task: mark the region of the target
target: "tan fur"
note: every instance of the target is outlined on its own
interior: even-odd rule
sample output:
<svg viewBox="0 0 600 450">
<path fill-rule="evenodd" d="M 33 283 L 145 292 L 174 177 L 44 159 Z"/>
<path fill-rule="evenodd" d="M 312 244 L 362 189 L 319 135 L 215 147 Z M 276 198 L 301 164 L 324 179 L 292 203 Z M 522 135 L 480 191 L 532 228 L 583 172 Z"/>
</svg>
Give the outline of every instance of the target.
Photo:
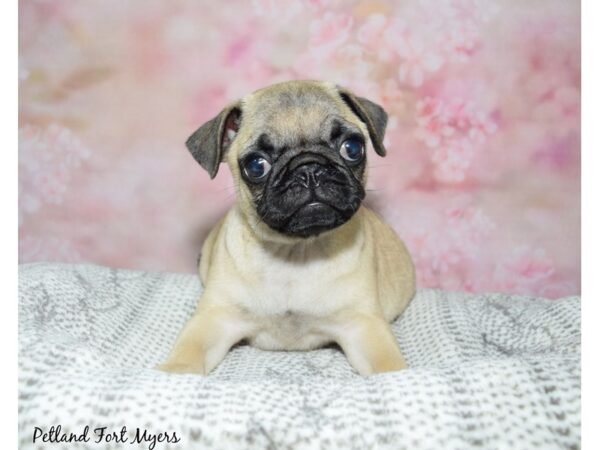
<svg viewBox="0 0 600 450">
<path fill-rule="evenodd" d="M 273 231 L 257 217 L 250 193 L 241 179 L 237 160 L 244 150 L 244 144 L 266 128 L 278 133 L 280 140 L 304 134 L 308 137 L 334 111 L 359 127 L 367 135 L 366 127 L 340 98 L 335 86 L 329 83 L 301 81 L 285 83 L 258 91 L 242 99 L 243 124 L 227 153 L 226 158 L 238 188 L 236 204 L 210 233 L 203 246 L 200 274 L 205 289 L 196 312 L 179 336 L 166 363 L 158 368 L 171 372 L 209 373 L 224 357 L 232 345 L 243 339 L 264 350 L 309 350 L 334 342 L 340 345 L 352 366 L 362 375 L 404 369 L 406 365 L 389 323 L 405 309 L 415 292 L 414 268 L 406 248 L 391 228 L 363 205 L 348 222 L 337 228 L 310 238 L 290 237 Z M 286 110 L 285 94 L 304 94 L 311 99 L 306 108 L 290 107 Z"/>
</svg>

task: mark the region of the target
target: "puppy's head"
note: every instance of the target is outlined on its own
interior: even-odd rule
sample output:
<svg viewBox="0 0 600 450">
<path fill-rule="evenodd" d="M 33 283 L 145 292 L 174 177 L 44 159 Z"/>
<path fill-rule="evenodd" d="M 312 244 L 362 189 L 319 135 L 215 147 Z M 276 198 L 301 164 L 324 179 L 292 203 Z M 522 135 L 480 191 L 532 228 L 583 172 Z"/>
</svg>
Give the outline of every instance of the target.
<svg viewBox="0 0 600 450">
<path fill-rule="evenodd" d="M 238 199 L 241 207 L 255 227 L 263 223 L 279 234 L 303 238 L 319 234 L 337 227 L 348 221 L 358 209 L 365 195 L 367 145 L 369 141 L 380 156 L 386 155 L 382 142 L 388 115 L 381 107 L 331 83 L 312 81 L 292 81 L 271 86 L 253 93 L 226 108 L 216 117 L 199 128 L 186 143 L 194 158 L 214 177 L 222 160 L 227 160 L 238 187 Z"/>
</svg>

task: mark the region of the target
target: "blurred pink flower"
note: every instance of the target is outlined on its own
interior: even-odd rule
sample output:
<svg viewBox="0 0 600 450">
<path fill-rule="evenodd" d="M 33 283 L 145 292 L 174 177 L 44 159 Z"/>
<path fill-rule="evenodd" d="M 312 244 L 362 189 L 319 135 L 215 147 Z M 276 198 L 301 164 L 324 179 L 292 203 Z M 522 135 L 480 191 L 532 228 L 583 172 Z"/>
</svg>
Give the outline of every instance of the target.
<svg viewBox="0 0 600 450">
<path fill-rule="evenodd" d="M 138 18 L 130 23 L 130 38 L 127 42 L 131 49 L 131 58 L 139 73 L 143 73 L 145 77 L 159 74 L 169 67 L 169 53 L 165 45 L 163 33 L 165 27 L 165 23 L 162 16 L 157 15 L 153 15 Z"/>
<path fill-rule="evenodd" d="M 467 62 L 477 48 L 479 36 L 479 29 L 478 25 L 471 21 L 465 21 L 452 24 L 445 33 L 441 35 L 442 39 L 441 44 L 449 58 L 453 58 L 460 62 Z"/>
<path fill-rule="evenodd" d="M 520 278 L 533 281 L 537 281 L 548 277 L 552 275 L 554 271 L 554 265 L 552 261 L 547 255 L 544 249 L 540 248 L 534 248 L 528 245 L 523 245 L 513 250 L 511 256 L 501 267 L 514 275 L 515 274 Z"/>
<path fill-rule="evenodd" d="M 351 15 L 343 13 L 335 13 L 327 10 L 321 17 L 315 18 L 310 24 L 309 30 L 310 34 L 309 44 L 311 53 L 324 57 L 328 56 L 338 47 L 348 40 L 354 21 Z"/>
<path fill-rule="evenodd" d="M 334 52 L 330 54 L 322 53 L 320 48 L 312 49 L 300 55 L 294 63 L 293 68 L 298 78 L 311 79 L 328 79 L 345 86 L 350 87 L 356 85 L 367 85 L 371 88 L 376 85 L 371 78 L 370 75 L 373 68 L 373 63 L 365 58 L 365 53 L 362 47 L 354 43 L 348 43 L 340 47 Z M 340 72 L 340 68 L 345 69 Z"/>
<path fill-rule="evenodd" d="M 534 292 L 539 289 L 551 278 L 555 271 L 555 264 L 543 248 L 526 245 L 522 245 L 513 249 L 507 257 L 496 266 L 493 277 L 494 281 L 498 288 L 504 291 L 525 293 L 528 292 Z"/>
<path fill-rule="evenodd" d="M 443 63 L 442 56 L 436 52 L 433 48 L 428 48 L 422 38 L 413 34 L 405 36 L 396 42 L 395 49 L 401 60 L 398 69 L 398 76 L 400 81 L 416 88 L 421 86 L 425 80 L 426 75 L 437 72 L 441 67 Z"/>
<path fill-rule="evenodd" d="M 391 78 L 386 80 L 381 84 L 379 84 L 379 97 L 384 107 L 389 108 L 393 112 L 399 112 L 405 110 L 407 107 L 407 92 L 402 89 L 396 79 Z"/>
<path fill-rule="evenodd" d="M 225 97 L 231 101 L 242 97 L 248 93 L 263 87 L 271 83 L 271 80 L 275 73 L 273 69 L 265 62 L 258 60 L 250 61 L 238 70 L 240 76 L 230 81 L 226 86 L 226 93 Z"/>
<path fill-rule="evenodd" d="M 283 2 L 279 0 L 253 0 L 251 1 L 253 12 L 260 16 L 264 16 L 271 20 L 286 22 L 302 13 L 304 6 L 301 2 Z"/>
<path fill-rule="evenodd" d="M 535 294 L 539 293 L 541 296 L 552 299 L 556 299 L 561 298 L 567 296 L 572 296 L 575 292 L 579 292 L 580 289 L 577 284 L 571 281 L 563 281 L 565 280 L 554 281 L 550 280 L 550 281 L 542 283 L 539 289 L 534 290 L 530 290 L 526 293 Z"/>
<path fill-rule="evenodd" d="M 434 164 L 435 168 L 433 173 L 435 178 L 439 181 L 447 183 L 459 183 L 465 180 L 467 172 L 471 165 L 475 153 L 472 144 L 464 139 L 459 140 L 455 139 L 445 143 L 445 145 L 434 148 L 431 156 L 431 160 Z"/>
<path fill-rule="evenodd" d="M 30 234 L 19 239 L 19 258 L 20 262 L 38 261 L 53 261 L 76 262 L 82 261 L 81 255 L 74 245 L 72 239 L 64 238 L 53 236 L 35 237 Z"/>
<path fill-rule="evenodd" d="M 250 32 L 247 34 L 242 34 L 233 39 L 224 50 L 224 60 L 227 65 L 239 65 L 247 60 L 255 36 Z"/>
<path fill-rule="evenodd" d="M 328 8 L 333 8 L 338 6 L 345 0 L 307 0 L 305 3 L 311 8 L 318 11 L 321 10 Z"/>
<path fill-rule="evenodd" d="M 367 17 L 357 30 L 356 37 L 359 44 L 364 48 L 366 53 L 375 59 L 385 63 L 389 63 L 393 62 L 396 55 L 393 40 L 385 38 L 388 33 L 392 32 L 390 28 L 396 25 L 382 14 L 372 14 Z"/>
<path fill-rule="evenodd" d="M 469 280 L 468 270 L 471 264 L 477 264 L 477 258 L 481 257 L 485 252 L 484 244 L 495 228 L 495 223 L 480 209 L 472 206 L 460 200 L 440 211 L 404 228 L 402 234 L 406 241 L 415 261 L 419 285 L 461 290 L 470 289 L 473 280 Z"/>
<path fill-rule="evenodd" d="M 454 22 L 460 22 L 469 20 L 480 23 L 485 23 L 490 21 L 500 10 L 500 6 L 497 0 L 421 0 L 421 4 L 425 5 L 428 10 L 437 12 L 447 20 L 451 20 Z"/>
<path fill-rule="evenodd" d="M 75 170 L 79 168 L 92 153 L 69 129 L 53 124 L 43 129 L 28 125 L 23 126 L 19 131 L 19 209 L 22 221 L 25 215 L 32 214 L 38 211 L 44 203 L 56 205 L 61 204 Z"/>
<path fill-rule="evenodd" d="M 369 83 L 372 85 L 376 85 L 371 80 L 370 75 L 374 67 L 373 63 L 365 58 L 366 55 L 364 49 L 358 44 L 351 43 L 343 46 L 337 51 L 333 57 L 340 66 L 346 68 L 343 78 L 363 83 Z M 371 92 L 369 91 L 361 91 L 364 92 Z"/>
<path fill-rule="evenodd" d="M 381 14 L 372 14 L 367 17 L 362 25 L 357 29 L 357 39 L 361 44 L 368 45 L 378 44 L 382 38 L 388 21 L 385 15 Z"/>
<path fill-rule="evenodd" d="M 19 21 L 22 25 L 33 28 L 38 28 L 48 24 L 59 24 L 63 26 L 71 26 L 74 20 L 72 4 L 67 0 L 36 0 L 23 3 L 19 5 Z M 20 40 L 24 38 L 27 42 L 35 36 L 33 34 L 24 34 L 19 36 Z"/>
<path fill-rule="evenodd" d="M 580 143 L 578 134 L 573 132 L 564 137 L 556 136 L 550 136 L 542 141 L 532 153 L 531 160 L 539 166 L 555 170 L 565 169 L 571 167 L 579 161 L 579 154 L 578 150 Z"/>
<path fill-rule="evenodd" d="M 227 95 L 226 87 L 221 85 L 213 85 L 207 88 L 203 86 L 196 94 L 191 97 L 190 106 L 190 118 L 189 123 L 193 126 L 197 126 L 211 119 L 222 109 L 225 104 L 231 100 Z"/>
<path fill-rule="evenodd" d="M 416 137 L 432 150 L 430 158 L 434 166 L 434 176 L 439 181 L 450 183 L 462 182 L 475 156 L 490 135 L 496 131 L 497 127 L 490 117 L 481 111 L 476 110 L 473 105 L 461 99 L 455 99 L 451 101 L 444 101 L 437 98 L 427 97 L 417 102 L 417 129 L 415 133 Z"/>
</svg>

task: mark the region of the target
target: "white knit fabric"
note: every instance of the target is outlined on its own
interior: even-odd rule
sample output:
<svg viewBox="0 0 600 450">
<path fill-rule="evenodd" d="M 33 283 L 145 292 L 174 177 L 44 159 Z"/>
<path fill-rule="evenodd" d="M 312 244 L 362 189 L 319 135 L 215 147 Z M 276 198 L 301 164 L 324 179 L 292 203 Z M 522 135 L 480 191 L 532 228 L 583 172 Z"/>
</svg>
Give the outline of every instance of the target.
<svg viewBox="0 0 600 450">
<path fill-rule="evenodd" d="M 580 448 L 580 301 L 578 297 L 549 300 L 503 294 L 465 294 L 422 289 L 393 327 L 409 366 L 408 370 L 366 377 L 359 376 L 336 347 L 307 352 L 269 352 L 242 345 L 235 347 L 210 376 L 164 374 L 151 368 L 164 360 L 177 335 L 195 307 L 202 289 L 198 278 L 192 275 L 119 270 L 96 266 L 37 263 L 20 266 L 19 289 L 19 426 L 20 448 L 152 448 L 152 442 L 135 443 L 135 433 L 175 435 L 179 443 L 158 442 L 154 448 L 333 449 L 529 449 Z M 89 442 L 43 443 L 41 437 L 32 442 L 36 427 L 43 433 L 60 424 L 62 433 L 81 435 L 87 425 Z M 104 426 L 106 432 L 119 434 L 125 425 L 125 443 L 100 441 L 93 430 Z"/>
</svg>

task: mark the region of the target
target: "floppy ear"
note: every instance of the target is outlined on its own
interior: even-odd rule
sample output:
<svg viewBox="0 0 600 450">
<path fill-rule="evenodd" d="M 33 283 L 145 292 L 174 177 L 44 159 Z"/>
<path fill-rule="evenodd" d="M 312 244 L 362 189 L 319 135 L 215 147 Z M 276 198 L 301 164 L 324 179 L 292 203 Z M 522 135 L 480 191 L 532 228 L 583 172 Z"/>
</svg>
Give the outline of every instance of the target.
<svg viewBox="0 0 600 450">
<path fill-rule="evenodd" d="M 376 153 L 382 157 L 386 155 L 386 150 L 383 144 L 383 140 L 388 117 L 384 109 L 379 105 L 365 98 L 356 96 L 351 92 L 343 88 L 337 87 L 340 95 L 344 101 L 359 118 L 362 121 L 366 124 L 369 135 Z"/>
<path fill-rule="evenodd" d="M 213 119 L 207 122 L 199 128 L 190 136 L 186 142 L 186 146 L 199 164 L 210 174 L 211 178 L 215 177 L 218 171 L 219 164 L 222 162 L 225 152 L 232 142 L 239 129 L 241 118 L 241 111 L 239 103 L 227 107 Z"/>
</svg>

